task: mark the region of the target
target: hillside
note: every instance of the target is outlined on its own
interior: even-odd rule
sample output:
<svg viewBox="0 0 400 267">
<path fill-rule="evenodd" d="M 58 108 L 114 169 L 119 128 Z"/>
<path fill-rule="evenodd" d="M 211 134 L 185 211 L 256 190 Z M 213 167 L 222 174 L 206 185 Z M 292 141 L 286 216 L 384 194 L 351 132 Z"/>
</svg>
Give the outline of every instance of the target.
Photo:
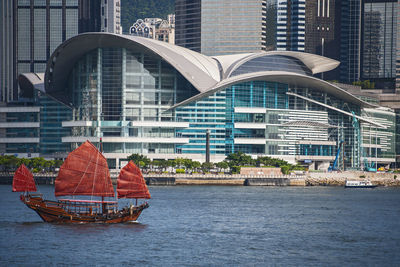
<svg viewBox="0 0 400 267">
<path fill-rule="evenodd" d="M 174 13 L 174 0 L 121 0 L 121 24 L 123 28 L 123 33 L 128 33 L 130 26 L 138 19 L 153 17 L 151 18 L 156 17 L 166 19 L 168 14 Z"/>
</svg>

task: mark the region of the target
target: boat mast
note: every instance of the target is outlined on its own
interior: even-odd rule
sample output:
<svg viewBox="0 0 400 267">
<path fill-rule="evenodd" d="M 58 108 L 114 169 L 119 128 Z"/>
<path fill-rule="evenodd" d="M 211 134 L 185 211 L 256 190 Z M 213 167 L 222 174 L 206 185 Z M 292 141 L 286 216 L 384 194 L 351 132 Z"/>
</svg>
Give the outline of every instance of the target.
<svg viewBox="0 0 400 267">
<path fill-rule="evenodd" d="M 102 211 L 103 215 L 105 212 L 105 208 L 104 197 L 103 195 L 101 201 L 102 207 Z M 102 137 L 100 137 L 100 153 L 103 154 L 103 150 Z"/>
</svg>

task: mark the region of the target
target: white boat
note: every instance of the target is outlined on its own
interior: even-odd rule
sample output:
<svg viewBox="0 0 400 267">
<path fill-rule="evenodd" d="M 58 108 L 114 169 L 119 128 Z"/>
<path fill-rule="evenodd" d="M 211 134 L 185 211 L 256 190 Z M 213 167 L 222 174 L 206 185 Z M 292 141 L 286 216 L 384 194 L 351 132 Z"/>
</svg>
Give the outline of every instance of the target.
<svg viewBox="0 0 400 267">
<path fill-rule="evenodd" d="M 378 186 L 373 184 L 372 185 L 371 181 L 367 180 L 346 180 L 345 187 L 346 188 L 373 188 Z"/>
</svg>

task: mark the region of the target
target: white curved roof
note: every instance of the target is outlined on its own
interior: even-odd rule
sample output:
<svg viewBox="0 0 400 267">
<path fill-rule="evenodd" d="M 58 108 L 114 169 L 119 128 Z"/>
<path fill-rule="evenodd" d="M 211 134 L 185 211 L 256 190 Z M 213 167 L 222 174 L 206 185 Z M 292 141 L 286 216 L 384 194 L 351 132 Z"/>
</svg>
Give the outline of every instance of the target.
<svg viewBox="0 0 400 267">
<path fill-rule="evenodd" d="M 354 103 L 363 107 L 376 107 L 356 97 L 335 85 L 320 79 L 310 76 L 291 72 L 277 71 L 263 71 L 261 72 L 247 73 L 225 79 L 214 86 L 207 91 L 194 96 L 175 105 L 174 108 L 187 104 L 207 96 L 209 96 L 223 89 L 235 84 L 254 80 L 258 80 L 275 82 L 288 83 L 299 87 L 303 86 L 313 88 L 330 94 L 340 99 L 342 99 L 348 102 Z"/>
<path fill-rule="evenodd" d="M 20 73 L 18 79 L 20 84 L 21 83 L 28 83 L 26 84 L 37 90 L 44 92 L 44 73 Z"/>
<path fill-rule="evenodd" d="M 182 47 L 177 46 L 143 37 L 105 33 L 95 33 L 86 33 L 75 36 L 62 43 L 53 53 L 48 61 L 45 76 L 45 87 L 47 93 L 55 95 L 57 91 L 63 90 L 67 82 L 68 76 L 76 62 L 83 56 L 91 50 L 102 47 L 114 47 L 132 49 L 137 49 L 150 51 L 161 57 L 170 64 L 186 78 L 199 92 L 204 92 L 221 80 L 218 63 L 215 60 L 209 57 Z"/>
<path fill-rule="evenodd" d="M 212 79 L 216 81 L 220 81 L 219 69 L 216 61 L 210 57 L 204 55 L 188 49 L 186 48 L 174 45 L 164 42 L 157 41 L 152 39 L 134 36 L 127 36 L 136 42 L 140 43 L 144 45 L 161 56 L 169 62 L 172 62 L 173 66 L 176 67 L 184 63 L 179 59 L 182 57 L 191 62 L 192 64 L 205 73 L 207 73 Z M 190 75 L 195 75 L 195 73 L 190 73 Z M 188 72 L 191 70 L 185 70 Z"/>
<path fill-rule="evenodd" d="M 298 59 L 313 73 L 317 73 L 331 70 L 339 65 L 339 62 L 325 57 L 300 52 L 284 51 L 274 51 L 232 55 L 209 57 L 182 47 L 151 39 L 135 36 L 106 33 L 85 33 L 73 37 L 61 44 L 53 53 L 47 64 L 45 76 L 45 91 L 49 95 L 70 106 L 68 94 L 65 90 L 69 74 L 76 62 L 93 49 L 104 47 L 126 48 L 135 51 L 143 51 L 153 53 L 169 63 L 189 81 L 201 94 L 197 95 L 178 104 L 182 105 L 211 94 L 234 84 L 251 80 L 261 80 L 297 84 L 303 86 L 309 86 L 329 93 L 347 101 L 366 107 L 372 106 L 336 86 L 314 77 L 292 72 L 280 71 L 263 71 L 243 74 L 232 77 L 228 77 L 233 71 L 249 60 L 268 55 L 280 55 Z"/>
<path fill-rule="evenodd" d="M 306 67 L 310 69 L 313 74 L 329 71 L 337 67 L 341 62 L 332 59 L 317 55 L 307 53 L 291 51 L 263 51 L 261 52 L 252 53 L 244 54 L 228 55 L 220 56 L 214 56 L 213 58 L 219 61 L 222 66 L 224 73 L 224 78 L 229 77 L 231 73 L 243 64 L 253 59 L 269 55 L 277 55 L 291 57 L 295 58 L 301 61 Z"/>
</svg>

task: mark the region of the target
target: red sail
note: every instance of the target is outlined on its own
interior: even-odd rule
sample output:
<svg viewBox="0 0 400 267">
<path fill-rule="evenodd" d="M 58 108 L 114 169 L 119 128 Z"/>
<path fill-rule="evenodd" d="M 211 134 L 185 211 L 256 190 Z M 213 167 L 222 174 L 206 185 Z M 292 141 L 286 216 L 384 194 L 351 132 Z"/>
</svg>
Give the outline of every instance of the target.
<svg viewBox="0 0 400 267">
<path fill-rule="evenodd" d="M 55 182 L 55 196 L 76 195 L 83 195 L 107 197 L 114 197 L 114 191 L 106 159 L 97 149 L 93 144 L 87 141 L 70 153 L 61 167 Z"/>
<path fill-rule="evenodd" d="M 139 168 L 131 161 L 121 170 L 117 182 L 117 192 L 118 198 L 141 198 L 150 199 L 151 197 L 145 181 L 141 172 Z"/>
<path fill-rule="evenodd" d="M 26 192 L 30 191 L 31 192 L 35 192 L 37 191 L 33 175 L 29 170 L 24 164 L 21 164 L 19 168 L 16 171 L 13 178 L 12 191 L 15 192 Z"/>
</svg>

